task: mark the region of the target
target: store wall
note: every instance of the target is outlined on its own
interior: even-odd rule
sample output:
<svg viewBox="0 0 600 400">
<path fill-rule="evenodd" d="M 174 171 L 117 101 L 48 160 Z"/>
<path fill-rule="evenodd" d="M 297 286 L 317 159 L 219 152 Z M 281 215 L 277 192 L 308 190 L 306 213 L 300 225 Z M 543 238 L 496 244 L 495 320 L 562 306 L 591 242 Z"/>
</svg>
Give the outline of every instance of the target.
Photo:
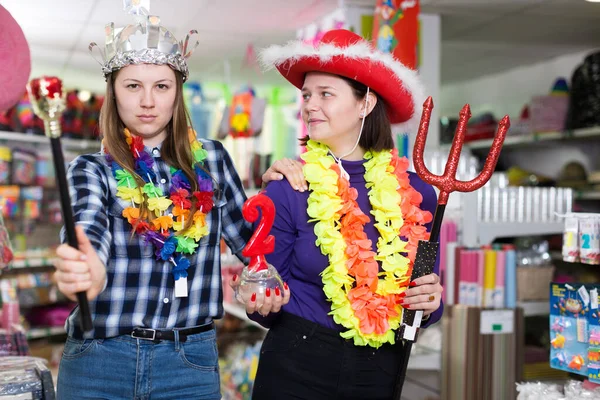
<svg viewBox="0 0 600 400">
<path fill-rule="evenodd" d="M 516 122 L 524 105 L 528 103 L 533 96 L 548 94 L 557 78 L 564 77 L 569 83 L 573 72 L 594 49 L 568 54 L 543 62 L 527 66 L 520 67 L 501 73 L 491 75 L 465 82 L 443 85 L 441 89 L 441 116 L 457 116 L 464 103 L 469 103 L 474 116 L 483 112 L 492 112 L 498 119 L 507 114 Z M 600 162 L 596 156 L 600 151 L 600 144 L 585 142 L 576 143 L 572 142 L 553 146 L 533 147 L 505 151 L 502 158 L 506 165 L 515 165 L 533 172 L 555 178 L 559 176 L 563 168 L 568 162 L 579 161 L 588 172 L 600 169 Z"/>
<path fill-rule="evenodd" d="M 505 72 L 491 75 L 468 81 L 442 85 L 441 92 L 441 115 L 450 116 L 456 116 L 465 103 L 469 103 L 474 115 L 486 111 L 492 112 L 498 117 L 508 114 L 513 118 L 518 117 L 523 106 L 535 95 L 543 95 L 549 93 L 557 77 L 565 77 L 569 83 L 574 70 L 593 49 L 589 50 L 565 55 L 546 61 L 513 69 Z"/>
</svg>

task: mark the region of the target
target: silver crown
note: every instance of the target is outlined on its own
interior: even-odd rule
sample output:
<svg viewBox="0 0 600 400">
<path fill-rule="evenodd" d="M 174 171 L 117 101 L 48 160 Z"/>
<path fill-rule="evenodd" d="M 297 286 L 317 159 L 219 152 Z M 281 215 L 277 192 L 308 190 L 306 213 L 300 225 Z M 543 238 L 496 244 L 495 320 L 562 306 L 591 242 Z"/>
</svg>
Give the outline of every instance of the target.
<svg viewBox="0 0 600 400">
<path fill-rule="evenodd" d="M 123 0 L 125 11 L 134 16 L 136 23 L 127 26 L 115 34 L 115 28 L 114 23 L 107 24 L 105 30 L 105 47 L 104 51 L 93 41 L 89 46 L 89 52 L 93 54 L 93 49 L 97 48 L 101 56 L 101 61 L 94 57 L 100 64 L 105 78 L 113 72 L 131 64 L 145 64 L 168 65 L 175 70 L 181 72 L 185 81 L 189 75 L 187 60 L 200 43 L 196 41 L 191 47 L 189 44 L 191 37 L 199 33 L 195 30 L 191 30 L 184 41 L 178 42 L 172 33 L 160 24 L 160 17 L 149 15 L 149 0 Z"/>
</svg>

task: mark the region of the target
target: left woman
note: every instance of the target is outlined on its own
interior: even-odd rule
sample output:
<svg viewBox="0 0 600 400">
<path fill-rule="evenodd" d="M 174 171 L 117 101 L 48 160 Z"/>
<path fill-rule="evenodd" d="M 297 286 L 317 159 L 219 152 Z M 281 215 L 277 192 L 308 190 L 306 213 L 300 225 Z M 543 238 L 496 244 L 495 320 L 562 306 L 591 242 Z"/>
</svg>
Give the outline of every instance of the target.
<svg viewBox="0 0 600 400">
<path fill-rule="evenodd" d="M 83 332 L 78 325 L 79 309 L 75 309 L 67 320 L 66 327 L 68 335 L 59 369 L 58 394 L 59 399 L 220 399 L 218 358 L 213 321 L 223 315 L 220 264 L 220 242 L 223 237 L 233 253 L 239 255 L 251 233 L 251 226 L 244 220 L 241 210 L 246 197 L 230 156 L 218 141 L 196 139 L 182 96 L 183 83 L 188 76 L 187 58 L 193 50 L 179 44 L 155 17 L 147 17 L 144 22 L 128 26 L 115 36 L 112 25 L 107 26 L 106 59 L 102 64 L 106 82 L 106 98 L 101 111 L 100 129 L 103 136 L 103 149 L 97 153 L 80 156 L 71 163 L 68 174 L 79 249 L 63 244 L 57 248 L 56 277 L 59 289 L 72 300 L 79 291 L 87 291 L 93 323 L 92 332 Z"/>
</svg>

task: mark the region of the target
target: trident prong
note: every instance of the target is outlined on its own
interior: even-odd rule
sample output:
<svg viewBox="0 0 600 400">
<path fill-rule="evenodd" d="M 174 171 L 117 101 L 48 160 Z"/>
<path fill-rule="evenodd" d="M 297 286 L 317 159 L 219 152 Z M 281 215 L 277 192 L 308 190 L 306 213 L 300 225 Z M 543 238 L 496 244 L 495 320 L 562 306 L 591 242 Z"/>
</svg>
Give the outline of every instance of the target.
<svg viewBox="0 0 600 400">
<path fill-rule="evenodd" d="M 456 174 L 463 145 L 468 122 L 471 116 L 470 106 L 467 104 L 462 108 L 451 147 L 443 175 L 432 174 L 425 165 L 423 156 L 433 104 L 433 100 L 429 96 L 423 106 L 423 111 L 413 151 L 413 160 L 416 172 L 425 182 L 437 187 L 440 191 L 437 204 L 447 204 L 449 194 L 454 191 L 469 192 L 479 189 L 491 178 L 499 159 L 500 151 L 510 125 L 510 120 L 507 114 L 500 122 L 482 171 L 477 177 L 469 181 L 461 181 L 456 179 Z"/>
</svg>

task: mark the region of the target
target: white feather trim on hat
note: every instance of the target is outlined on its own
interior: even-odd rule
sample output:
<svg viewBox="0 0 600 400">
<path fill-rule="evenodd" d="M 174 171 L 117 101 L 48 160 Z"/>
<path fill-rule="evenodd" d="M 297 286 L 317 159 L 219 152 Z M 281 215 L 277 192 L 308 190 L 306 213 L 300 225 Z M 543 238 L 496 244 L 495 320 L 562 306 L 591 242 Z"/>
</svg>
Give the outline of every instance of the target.
<svg viewBox="0 0 600 400">
<path fill-rule="evenodd" d="M 290 66 L 294 64 L 303 58 L 318 57 L 321 62 L 326 63 L 335 56 L 341 56 L 354 60 L 365 59 L 378 63 L 391 70 L 403 87 L 412 95 L 413 105 L 413 114 L 408 121 L 395 125 L 405 132 L 415 133 L 420 120 L 425 99 L 425 91 L 417 72 L 405 66 L 390 54 L 375 50 L 367 42 L 358 42 L 352 45 L 344 47 L 339 47 L 332 44 L 322 44 L 317 47 L 300 41 L 291 41 L 284 45 L 273 45 L 261 50 L 259 54 L 259 61 L 264 70 L 269 70 L 288 62 Z"/>
</svg>

